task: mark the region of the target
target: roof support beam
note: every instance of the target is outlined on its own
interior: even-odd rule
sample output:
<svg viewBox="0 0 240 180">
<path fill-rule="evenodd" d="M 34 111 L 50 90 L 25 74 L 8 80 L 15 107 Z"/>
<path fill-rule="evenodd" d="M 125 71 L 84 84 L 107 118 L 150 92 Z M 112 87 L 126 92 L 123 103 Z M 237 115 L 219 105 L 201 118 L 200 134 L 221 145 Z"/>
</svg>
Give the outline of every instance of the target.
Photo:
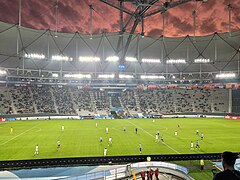
<svg viewBox="0 0 240 180">
<path fill-rule="evenodd" d="M 126 9 L 122 7 L 120 7 L 112 3 L 111 3 L 106 0 L 99 0 L 102 2 L 114 8 L 124 12 L 124 13 L 128 14 L 132 16 L 133 14 L 131 11 Z M 123 2 L 123 0 L 120 0 L 120 2 Z"/>
</svg>

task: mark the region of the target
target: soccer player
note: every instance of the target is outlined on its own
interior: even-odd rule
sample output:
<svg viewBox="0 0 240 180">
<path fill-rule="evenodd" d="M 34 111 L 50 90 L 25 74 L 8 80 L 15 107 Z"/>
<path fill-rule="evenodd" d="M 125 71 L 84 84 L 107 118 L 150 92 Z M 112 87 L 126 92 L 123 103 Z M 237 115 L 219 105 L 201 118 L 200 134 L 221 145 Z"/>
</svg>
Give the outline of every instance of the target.
<svg viewBox="0 0 240 180">
<path fill-rule="evenodd" d="M 111 146 L 112 144 L 112 139 L 113 138 L 109 137 L 109 143 L 108 141 L 109 145 L 107 146 Z"/>
<path fill-rule="evenodd" d="M 161 139 L 161 141 L 164 141 L 164 136 L 162 134 Z"/>
<path fill-rule="evenodd" d="M 202 141 L 204 137 L 204 134 L 202 132 L 200 136 L 201 138 Z"/>
<path fill-rule="evenodd" d="M 194 150 L 194 145 L 192 141 L 191 140 L 190 146 L 190 150 Z"/>
<path fill-rule="evenodd" d="M 62 126 L 62 131 L 63 133 L 65 128 L 63 124 Z"/>
<path fill-rule="evenodd" d="M 180 130 L 180 123 L 178 123 L 178 127 Z"/>
<path fill-rule="evenodd" d="M 101 135 L 100 138 L 100 143 L 102 143 L 102 139 L 103 140 Z"/>
<path fill-rule="evenodd" d="M 178 134 L 178 132 L 176 130 L 174 134 L 176 137 Z"/>
<path fill-rule="evenodd" d="M 140 142 L 139 147 L 140 154 L 142 154 L 142 144 Z"/>
<path fill-rule="evenodd" d="M 160 130 L 157 130 L 157 134 L 159 137 L 160 133 Z"/>
<path fill-rule="evenodd" d="M 38 143 L 35 148 L 35 154 L 34 152 L 35 155 L 39 153 L 38 149 L 39 151 L 38 145 Z"/>
<path fill-rule="evenodd" d="M 108 135 L 109 130 L 107 126 L 106 128 L 106 132 Z"/>
<path fill-rule="evenodd" d="M 138 131 L 138 130 L 136 127 L 135 129 L 136 135 Z"/>
<path fill-rule="evenodd" d="M 60 147 L 60 140 L 58 140 L 57 143 L 57 148 L 59 151 Z"/>
<path fill-rule="evenodd" d="M 126 132 L 126 128 L 125 125 L 123 129 L 124 131 L 125 132 Z"/>
<path fill-rule="evenodd" d="M 104 157 L 107 156 L 107 148 L 104 148 Z"/>
<path fill-rule="evenodd" d="M 158 139 L 159 137 L 157 133 L 155 137 L 155 142 L 156 142 L 160 141 Z"/>
<path fill-rule="evenodd" d="M 198 140 L 196 142 L 196 149 L 200 149 L 200 144 Z"/>
<path fill-rule="evenodd" d="M 197 128 L 196 133 L 196 135 L 199 135 L 199 130 Z"/>
<path fill-rule="evenodd" d="M 96 129 L 98 127 L 98 123 L 96 121 Z"/>
<path fill-rule="evenodd" d="M 13 127 L 11 127 L 10 130 L 10 134 L 14 133 L 13 132 Z"/>
</svg>

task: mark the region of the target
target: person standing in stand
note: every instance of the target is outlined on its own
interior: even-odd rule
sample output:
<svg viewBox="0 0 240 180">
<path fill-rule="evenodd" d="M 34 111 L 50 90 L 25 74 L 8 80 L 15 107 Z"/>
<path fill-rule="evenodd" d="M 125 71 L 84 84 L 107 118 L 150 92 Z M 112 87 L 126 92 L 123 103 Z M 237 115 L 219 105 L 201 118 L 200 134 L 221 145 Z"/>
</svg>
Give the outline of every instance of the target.
<svg viewBox="0 0 240 180">
<path fill-rule="evenodd" d="M 141 176 L 142 180 L 145 180 L 145 173 L 143 169 L 141 172 Z"/>
<path fill-rule="evenodd" d="M 158 176 L 159 172 L 158 168 L 155 169 L 155 174 L 156 180 L 159 180 Z"/>
<path fill-rule="evenodd" d="M 224 170 L 224 171 L 218 173 L 214 176 L 213 180 L 240 180 L 240 172 L 234 169 L 234 165 L 237 158 L 237 154 L 235 154 L 231 152 L 225 151 L 222 155 L 222 163 Z"/>
</svg>

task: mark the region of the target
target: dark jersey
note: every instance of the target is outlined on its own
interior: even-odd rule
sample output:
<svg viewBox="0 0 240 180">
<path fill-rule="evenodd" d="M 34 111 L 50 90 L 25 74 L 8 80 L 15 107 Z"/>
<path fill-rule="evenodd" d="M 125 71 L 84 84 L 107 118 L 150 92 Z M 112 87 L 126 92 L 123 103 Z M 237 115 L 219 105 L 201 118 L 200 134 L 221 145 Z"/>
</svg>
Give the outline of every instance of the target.
<svg viewBox="0 0 240 180">
<path fill-rule="evenodd" d="M 221 172 L 216 174 L 213 179 L 214 180 L 240 180 L 240 172 L 235 170 L 233 171 L 229 170 L 225 170 Z"/>
</svg>

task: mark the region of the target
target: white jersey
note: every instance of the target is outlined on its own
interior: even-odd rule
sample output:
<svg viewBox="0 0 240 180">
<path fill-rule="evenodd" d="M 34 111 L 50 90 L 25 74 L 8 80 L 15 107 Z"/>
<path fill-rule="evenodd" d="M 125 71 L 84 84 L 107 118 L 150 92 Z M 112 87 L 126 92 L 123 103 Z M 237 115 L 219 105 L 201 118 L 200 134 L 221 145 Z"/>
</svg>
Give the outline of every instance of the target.
<svg viewBox="0 0 240 180">
<path fill-rule="evenodd" d="M 112 138 L 110 136 L 109 141 L 110 144 L 112 142 Z"/>
<path fill-rule="evenodd" d="M 98 127 L 98 123 L 96 123 L 96 129 Z"/>
<path fill-rule="evenodd" d="M 106 127 L 106 133 L 108 133 L 109 129 L 108 131 L 108 127 Z"/>
<path fill-rule="evenodd" d="M 33 154 L 38 154 L 38 148 L 39 150 L 38 145 L 36 145 L 35 149 L 35 153 Z"/>
<path fill-rule="evenodd" d="M 159 138 L 157 134 L 156 133 L 155 140 L 156 141 L 158 141 L 158 137 Z"/>
<path fill-rule="evenodd" d="M 105 148 L 104 151 L 104 156 L 108 155 L 107 154 L 107 148 Z"/>
<path fill-rule="evenodd" d="M 190 144 L 191 149 L 192 148 L 194 148 L 194 143 L 192 141 Z"/>
<path fill-rule="evenodd" d="M 65 127 L 63 125 L 62 127 L 62 131 L 64 131 Z"/>
<path fill-rule="evenodd" d="M 178 134 L 177 130 L 175 133 L 175 136 L 179 135 Z"/>
</svg>

